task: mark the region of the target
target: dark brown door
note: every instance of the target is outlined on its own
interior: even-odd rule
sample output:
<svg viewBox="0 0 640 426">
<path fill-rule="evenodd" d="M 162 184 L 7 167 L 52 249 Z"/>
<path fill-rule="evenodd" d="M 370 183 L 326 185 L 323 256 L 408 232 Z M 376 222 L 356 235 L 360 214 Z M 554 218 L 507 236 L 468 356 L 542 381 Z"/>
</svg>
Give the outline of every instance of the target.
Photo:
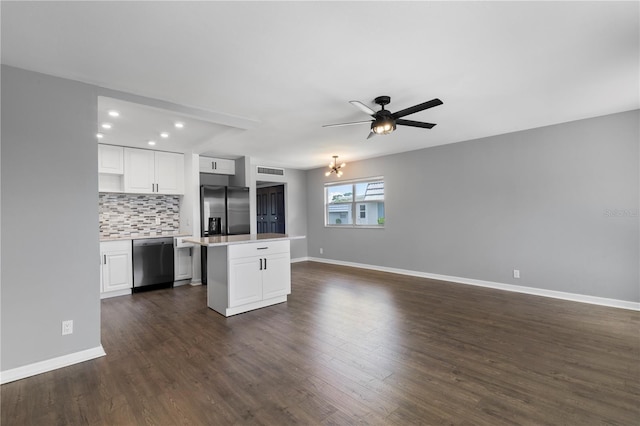
<svg viewBox="0 0 640 426">
<path fill-rule="evenodd" d="M 285 233 L 284 195 L 284 185 L 275 186 L 257 189 L 257 233 Z"/>
</svg>

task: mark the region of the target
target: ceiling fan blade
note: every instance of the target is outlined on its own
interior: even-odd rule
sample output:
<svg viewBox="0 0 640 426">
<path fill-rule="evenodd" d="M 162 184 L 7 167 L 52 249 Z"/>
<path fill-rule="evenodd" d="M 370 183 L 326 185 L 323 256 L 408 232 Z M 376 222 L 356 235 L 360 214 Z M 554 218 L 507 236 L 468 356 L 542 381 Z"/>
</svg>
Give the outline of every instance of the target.
<svg viewBox="0 0 640 426">
<path fill-rule="evenodd" d="M 407 108 L 396 112 L 391 115 L 396 119 L 408 115 L 430 108 L 443 104 L 442 100 L 436 98 L 429 101 Z"/>
<path fill-rule="evenodd" d="M 422 128 L 430 129 L 434 127 L 436 124 L 423 122 L 401 119 L 397 119 L 396 122 L 397 125 L 403 125 Z"/>
<path fill-rule="evenodd" d="M 366 105 L 359 101 L 349 101 L 352 105 L 358 108 L 367 114 L 373 116 L 377 113 L 376 112 Z"/>
<path fill-rule="evenodd" d="M 322 125 L 322 127 L 337 127 L 354 125 L 366 123 L 371 123 L 371 120 L 364 120 L 366 121 L 349 122 L 345 123 L 331 124 L 326 125 Z"/>
<path fill-rule="evenodd" d="M 376 135 L 376 133 L 372 131 L 370 131 L 369 136 L 368 134 L 367 140 L 371 138 Z"/>
</svg>

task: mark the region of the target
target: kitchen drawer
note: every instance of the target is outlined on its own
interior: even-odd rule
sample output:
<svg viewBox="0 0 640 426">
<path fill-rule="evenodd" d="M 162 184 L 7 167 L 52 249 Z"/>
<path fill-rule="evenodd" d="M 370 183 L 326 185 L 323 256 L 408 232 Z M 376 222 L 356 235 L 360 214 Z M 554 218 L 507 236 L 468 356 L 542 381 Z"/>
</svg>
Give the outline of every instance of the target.
<svg viewBox="0 0 640 426">
<path fill-rule="evenodd" d="M 243 244 L 230 245 L 228 248 L 228 259 L 237 258 L 260 256 L 268 255 L 278 253 L 289 253 L 290 249 L 290 240 L 284 240 L 282 241 L 273 241 L 261 243 L 260 242 Z"/>
<path fill-rule="evenodd" d="M 130 239 L 122 240 L 104 241 L 100 242 L 100 247 L 101 251 L 118 251 L 122 250 L 127 251 L 131 251 L 132 247 L 132 243 Z"/>
<path fill-rule="evenodd" d="M 187 238 L 193 238 L 192 236 L 188 236 L 186 237 L 175 237 L 174 240 L 174 247 L 179 248 L 187 248 L 194 247 L 194 243 L 182 241 Z"/>
</svg>

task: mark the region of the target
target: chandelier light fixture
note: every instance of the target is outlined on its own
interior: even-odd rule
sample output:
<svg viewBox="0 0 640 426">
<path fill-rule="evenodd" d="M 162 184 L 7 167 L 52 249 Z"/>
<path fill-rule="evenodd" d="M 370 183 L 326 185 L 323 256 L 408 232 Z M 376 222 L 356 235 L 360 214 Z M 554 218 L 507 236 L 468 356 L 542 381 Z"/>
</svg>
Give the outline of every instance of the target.
<svg viewBox="0 0 640 426">
<path fill-rule="evenodd" d="M 347 163 L 343 163 L 339 165 L 337 163 L 338 156 L 334 154 L 333 158 L 333 162 L 329 164 L 329 166 L 330 170 L 325 173 L 325 176 L 329 176 L 333 173 L 335 173 L 337 177 L 342 177 L 343 173 L 341 169 L 345 167 Z"/>
</svg>

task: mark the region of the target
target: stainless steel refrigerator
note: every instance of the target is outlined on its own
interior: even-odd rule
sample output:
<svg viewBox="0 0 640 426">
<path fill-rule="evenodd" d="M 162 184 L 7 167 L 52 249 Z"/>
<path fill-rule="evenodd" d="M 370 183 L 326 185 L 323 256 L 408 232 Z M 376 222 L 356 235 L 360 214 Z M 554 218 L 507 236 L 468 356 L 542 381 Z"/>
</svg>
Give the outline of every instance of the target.
<svg viewBox="0 0 640 426">
<path fill-rule="evenodd" d="M 216 235 L 237 235 L 250 233 L 250 211 L 249 188 L 243 187 L 234 187 L 201 185 L 200 203 L 201 207 L 201 236 L 204 237 Z M 202 247 L 202 282 L 206 285 L 206 247 Z"/>
</svg>

